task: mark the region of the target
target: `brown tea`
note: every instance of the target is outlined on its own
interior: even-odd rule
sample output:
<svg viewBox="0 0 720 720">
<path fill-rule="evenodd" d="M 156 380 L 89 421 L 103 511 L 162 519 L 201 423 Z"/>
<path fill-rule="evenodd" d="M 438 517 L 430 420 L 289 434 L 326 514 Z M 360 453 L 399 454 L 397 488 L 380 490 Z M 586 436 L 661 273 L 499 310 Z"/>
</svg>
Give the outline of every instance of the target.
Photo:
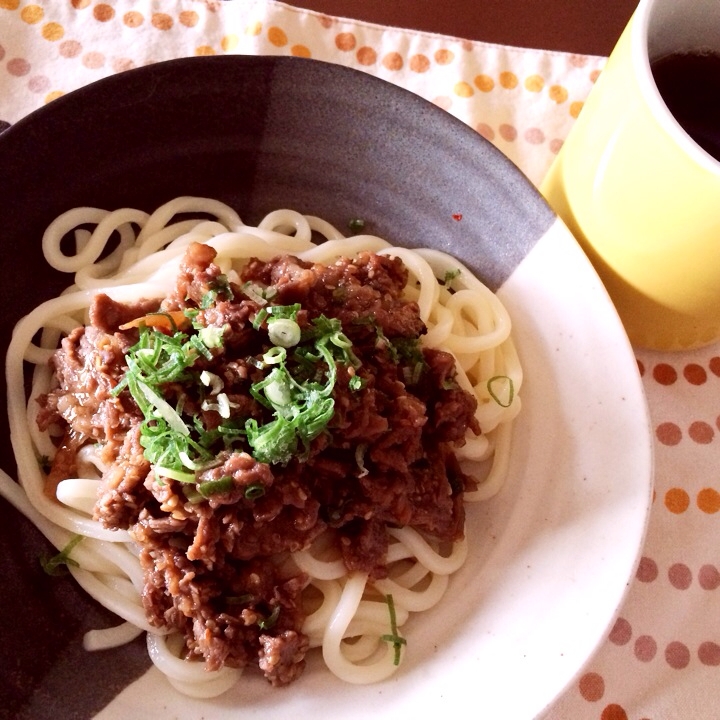
<svg viewBox="0 0 720 720">
<path fill-rule="evenodd" d="M 652 63 L 651 69 L 658 89 L 671 113 L 695 142 L 715 158 L 720 160 L 720 54 L 708 53 L 685 53 L 670 55 Z"/>
</svg>

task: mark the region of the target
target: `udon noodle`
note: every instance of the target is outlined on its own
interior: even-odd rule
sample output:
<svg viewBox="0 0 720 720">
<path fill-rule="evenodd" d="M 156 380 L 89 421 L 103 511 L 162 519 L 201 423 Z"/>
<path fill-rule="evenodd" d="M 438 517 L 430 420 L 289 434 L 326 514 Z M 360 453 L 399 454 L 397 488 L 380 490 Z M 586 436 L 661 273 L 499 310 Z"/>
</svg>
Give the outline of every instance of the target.
<svg viewBox="0 0 720 720">
<path fill-rule="evenodd" d="M 62 337 L 88 322 L 88 309 L 95 294 L 101 292 L 120 302 L 164 297 L 172 291 L 182 254 L 193 242 L 208 244 L 217 251 L 215 262 L 230 276 L 251 256 L 262 261 L 287 253 L 309 262 L 328 264 L 364 250 L 400 258 L 411 275 L 405 293 L 417 303 L 428 332 L 421 338 L 424 347 L 445 349 L 455 357 L 458 383 L 477 398 L 476 418 L 483 433 L 469 435 L 457 454 L 464 471 L 479 480 L 478 490 L 464 494 L 467 502 L 483 501 L 498 492 L 507 471 L 512 422 L 519 410 L 522 370 L 510 335 L 512 322 L 498 298 L 455 259 L 437 250 L 394 247 L 385 240 L 364 233 L 347 237 L 324 220 L 284 209 L 268 214 L 256 227 L 245 225 L 235 211 L 220 201 L 182 196 L 149 213 L 134 209 L 104 210 L 77 207 L 54 220 L 43 237 L 43 250 L 48 263 L 57 270 L 74 274 L 74 284 L 58 297 L 41 304 L 17 324 L 7 354 L 8 408 L 12 441 L 19 472 L 19 484 L 2 473 L 0 492 L 31 520 L 59 551 L 79 535 L 84 539 L 72 549 L 70 571 L 81 588 L 124 621 L 115 628 L 89 631 L 84 640 L 87 650 L 119 646 L 146 632 L 150 659 L 182 693 L 200 697 L 219 695 L 237 682 L 241 671 L 227 667 L 207 673 L 201 663 L 182 660 L 182 638 L 149 624 L 141 601 L 144 580 L 136 546 L 128 531 L 106 529 L 92 516 L 103 466 L 91 444 L 80 451 L 81 476 L 60 481 L 55 498 L 46 495 L 46 475 L 38 458 L 52 458 L 57 449 L 51 437 L 37 428 L 38 399 L 53 383 L 49 361 Z M 361 573 L 351 573 L 320 541 L 292 555 L 292 561 L 311 578 L 308 590 L 310 609 L 302 629 L 333 674 L 350 683 L 371 683 L 389 677 L 399 666 L 387 637 L 390 629 L 387 598 L 391 596 L 395 637 L 412 613 L 425 611 L 440 602 L 452 574 L 461 568 L 467 556 L 467 540 L 461 540 L 448 550 L 409 527 L 387 527 L 389 577 L 371 582 Z M 28 365 L 31 369 L 31 391 L 26 398 L 24 378 Z M 74 237 L 74 251 L 67 254 L 67 235 Z M 400 656 L 408 651 L 398 644 Z"/>
</svg>

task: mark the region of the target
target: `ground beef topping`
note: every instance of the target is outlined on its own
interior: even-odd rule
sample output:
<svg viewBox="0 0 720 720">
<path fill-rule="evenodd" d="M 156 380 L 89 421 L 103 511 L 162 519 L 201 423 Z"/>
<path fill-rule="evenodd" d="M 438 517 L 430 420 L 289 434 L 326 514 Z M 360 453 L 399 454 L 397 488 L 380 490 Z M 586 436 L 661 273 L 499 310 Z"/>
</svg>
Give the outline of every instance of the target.
<svg viewBox="0 0 720 720">
<path fill-rule="evenodd" d="M 214 249 L 193 243 L 182 261 L 176 291 L 164 300 L 125 305 L 99 293 L 91 310 L 92 324 L 71 333 L 51 360 L 58 384 L 40 400 L 39 425 L 62 438 L 51 475 L 53 483 L 72 473 L 75 453 L 86 443 L 100 443 L 106 466 L 94 515 L 106 528 L 127 529 L 140 546 L 145 582 L 143 601 L 150 623 L 184 633 L 188 659 L 203 659 L 210 669 L 256 665 L 273 685 L 286 685 L 302 673 L 309 640 L 301 633 L 305 614 L 301 597 L 309 579 L 286 559 L 290 553 L 310 546 L 323 532 L 331 535 L 349 571 L 367 572 L 372 580 L 386 576 L 387 525 L 410 526 L 439 541 L 453 542 L 464 534 L 463 492 L 475 488 L 453 455 L 469 429 L 478 433 L 475 398 L 456 385 L 454 360 L 448 353 L 421 347 L 425 327 L 416 304 L 402 297 L 409 275 L 401 260 L 366 252 L 325 266 L 288 256 L 249 261 L 239 276 L 226 277 L 214 262 Z"/>
</svg>

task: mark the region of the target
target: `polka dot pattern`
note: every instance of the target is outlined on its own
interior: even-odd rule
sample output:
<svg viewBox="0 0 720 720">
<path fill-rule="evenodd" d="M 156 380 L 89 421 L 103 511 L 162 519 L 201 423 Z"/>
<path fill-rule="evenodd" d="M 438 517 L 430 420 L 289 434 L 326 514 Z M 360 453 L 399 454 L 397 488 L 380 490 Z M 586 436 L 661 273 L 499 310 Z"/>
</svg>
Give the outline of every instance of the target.
<svg viewBox="0 0 720 720">
<path fill-rule="evenodd" d="M 357 49 L 356 58 L 360 66 L 368 67 L 376 65 L 378 56 L 376 50 L 367 46 L 363 46 Z"/>
<path fill-rule="evenodd" d="M 706 641 L 699 646 L 697 654 L 699 660 L 703 665 L 715 667 L 720 666 L 720 645 L 712 641 Z"/>
<path fill-rule="evenodd" d="M 605 692 L 605 684 L 602 676 L 594 672 L 590 672 L 583 675 L 580 679 L 578 685 L 581 696 L 589 702 L 597 702 L 602 698 Z"/>
<path fill-rule="evenodd" d="M 720 571 L 715 565 L 709 564 L 705 564 L 699 569 L 698 576 L 698 583 L 703 589 L 708 591 L 715 590 L 720 586 Z"/>
<path fill-rule="evenodd" d="M 431 65 L 430 61 L 428 57 L 422 54 L 415 54 L 410 58 L 409 62 L 409 66 L 412 71 L 418 73 L 425 73 L 430 69 Z"/>
<path fill-rule="evenodd" d="M 634 641 L 633 650 L 635 656 L 640 662 L 645 663 L 652 661 L 655 657 L 657 650 L 657 644 L 654 638 L 648 635 L 641 635 Z"/>
<path fill-rule="evenodd" d="M 441 48 L 436 50 L 434 54 L 434 58 L 435 62 L 439 65 L 448 65 L 453 62 L 455 58 L 455 54 L 450 50 L 446 48 Z"/>
<path fill-rule="evenodd" d="M 473 82 L 475 86 L 482 92 L 488 93 L 492 91 L 495 87 L 495 83 L 494 79 L 490 76 L 485 74 L 480 74 L 475 77 Z"/>
<path fill-rule="evenodd" d="M 23 58 L 11 58 L 6 65 L 6 69 L 9 74 L 16 77 L 22 77 L 27 75 L 30 73 L 31 67 L 30 63 Z"/>
<path fill-rule="evenodd" d="M 668 570 L 668 577 L 672 586 L 680 590 L 687 590 L 690 586 L 692 582 L 692 573 L 689 567 L 683 563 L 674 563 Z"/>
<path fill-rule="evenodd" d="M 98 3 L 93 8 L 93 17 L 100 22 L 109 22 L 115 17 L 115 10 L 111 5 L 103 3 Z"/>
<path fill-rule="evenodd" d="M 675 669 L 683 669 L 690 663 L 690 650 L 684 643 L 677 641 L 673 641 L 666 646 L 665 651 L 665 659 L 668 665 Z"/>
<path fill-rule="evenodd" d="M 628 720 L 627 712 L 619 705 L 614 703 L 606 706 L 603 710 L 600 716 L 601 720 Z"/>
<path fill-rule="evenodd" d="M 56 58 L 73 61 L 73 74 L 63 75 L 62 87 L 52 88 L 59 73 L 69 73 L 71 66 L 68 62 L 55 73 L 41 73 L 49 82 L 34 80 L 31 92 L 44 94 L 47 101 L 86 82 L 134 67 L 181 55 L 207 55 L 237 53 L 271 53 L 339 62 L 376 74 L 417 92 L 470 125 L 522 167 L 530 179 L 538 184 L 578 115 L 595 73 L 600 72 L 604 59 L 573 55 L 547 56 L 543 53 L 496 46 L 394 29 L 383 29 L 269 3 L 264 11 L 246 4 L 204 0 L 190 6 L 162 0 L 150 4 L 119 0 L 70 0 L 66 12 L 59 12 L 47 3 L 0 0 L 17 21 L 35 32 L 35 38 L 57 45 Z M 5 68 L 17 78 L 22 70 L 21 62 L 33 63 L 19 51 L 16 64 Z M 526 107 L 543 120 L 543 125 L 524 121 Z M 133 57 L 126 57 L 120 39 L 132 42 Z M 118 45 L 115 53 L 106 49 Z"/>
<path fill-rule="evenodd" d="M 29 24 L 34 24 L 40 22 L 44 15 L 44 11 L 42 7 L 38 5 L 28 5 L 21 9 L 20 17 L 23 21 Z"/>
<path fill-rule="evenodd" d="M 609 632 L 607 647 L 629 653 L 622 667 L 638 679 L 641 666 L 657 686 L 673 687 L 673 677 L 694 672 L 698 678 L 694 696 L 684 695 L 685 707 L 708 707 L 705 687 L 699 679 L 714 677 L 697 673 L 700 667 L 712 672 L 720 668 L 720 638 L 713 623 L 706 620 L 720 612 L 720 562 L 717 549 L 720 536 L 720 480 L 716 469 L 720 466 L 720 357 L 717 346 L 689 353 L 671 355 L 648 352 L 638 353 L 638 367 L 648 398 L 657 451 L 656 502 L 644 551 L 639 561 L 628 601 Z M 611 664 L 609 650 L 599 653 L 597 664 L 602 667 L 591 667 L 578 681 L 576 693 L 587 703 L 605 699 L 610 687 L 627 687 L 619 669 L 620 663 Z M 630 715 L 633 693 L 626 690 L 627 702 L 606 704 L 598 717 L 642 716 L 639 710 Z M 664 716 L 683 716 L 683 705 L 666 705 L 675 711 L 665 711 Z M 666 608 L 685 608 L 675 618 Z M 599 699 L 593 690 L 604 686 L 604 695 Z M 714 709 L 701 717 L 714 717 Z M 668 690 L 667 703 L 673 702 Z M 633 672 L 633 660 L 639 668 Z"/>
<path fill-rule="evenodd" d="M 419 94 L 466 123 L 516 163 L 538 185 L 578 117 L 584 112 L 585 99 L 603 70 L 604 58 L 495 46 L 459 39 L 369 25 L 302 10 L 270 0 L 263 3 L 196 1 L 71 0 L 60 4 L 31 0 L 0 0 L 0 18 L 5 32 L 0 38 L 0 133 L 29 112 L 93 80 L 169 58 L 239 53 L 295 56 L 335 62 L 381 77 Z M 720 384 L 720 346 L 712 346 L 704 350 L 672 354 L 637 351 L 637 366 L 647 395 L 656 460 L 655 490 L 647 536 L 626 597 L 603 645 L 565 694 L 548 710 L 545 720 L 569 717 L 617 720 L 683 717 L 683 708 L 720 703 L 720 632 L 705 618 L 720 617 Z M 676 698 L 677 687 L 688 688 L 685 695 Z"/>
<path fill-rule="evenodd" d="M 616 621 L 608 637 L 609 641 L 615 645 L 620 646 L 627 645 L 630 641 L 632 637 L 632 628 L 629 622 L 624 618 L 620 617 Z"/>
</svg>

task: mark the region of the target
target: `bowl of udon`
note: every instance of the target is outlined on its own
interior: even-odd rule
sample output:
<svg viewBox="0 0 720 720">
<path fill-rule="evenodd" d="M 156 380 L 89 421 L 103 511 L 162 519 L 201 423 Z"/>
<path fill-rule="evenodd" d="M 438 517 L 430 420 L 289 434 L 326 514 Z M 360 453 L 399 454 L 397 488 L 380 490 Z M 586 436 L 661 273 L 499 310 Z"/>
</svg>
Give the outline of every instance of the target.
<svg viewBox="0 0 720 720">
<path fill-rule="evenodd" d="M 420 97 L 365 73 L 308 59 L 215 56 L 168 61 L 119 74 L 59 98 L 0 134 L 0 172 L 7 181 L 0 206 L 4 263 L 0 328 L 4 353 L 0 534 L 6 571 L 2 617 L 4 667 L 17 668 L 3 680 L 2 703 L 16 717 L 203 717 L 331 715 L 348 718 L 458 708 L 478 702 L 496 717 L 532 717 L 562 692 L 608 631 L 638 558 L 650 499 L 651 443 L 642 391 L 629 344 L 605 291 L 575 242 L 522 173 L 476 132 Z"/>
</svg>

